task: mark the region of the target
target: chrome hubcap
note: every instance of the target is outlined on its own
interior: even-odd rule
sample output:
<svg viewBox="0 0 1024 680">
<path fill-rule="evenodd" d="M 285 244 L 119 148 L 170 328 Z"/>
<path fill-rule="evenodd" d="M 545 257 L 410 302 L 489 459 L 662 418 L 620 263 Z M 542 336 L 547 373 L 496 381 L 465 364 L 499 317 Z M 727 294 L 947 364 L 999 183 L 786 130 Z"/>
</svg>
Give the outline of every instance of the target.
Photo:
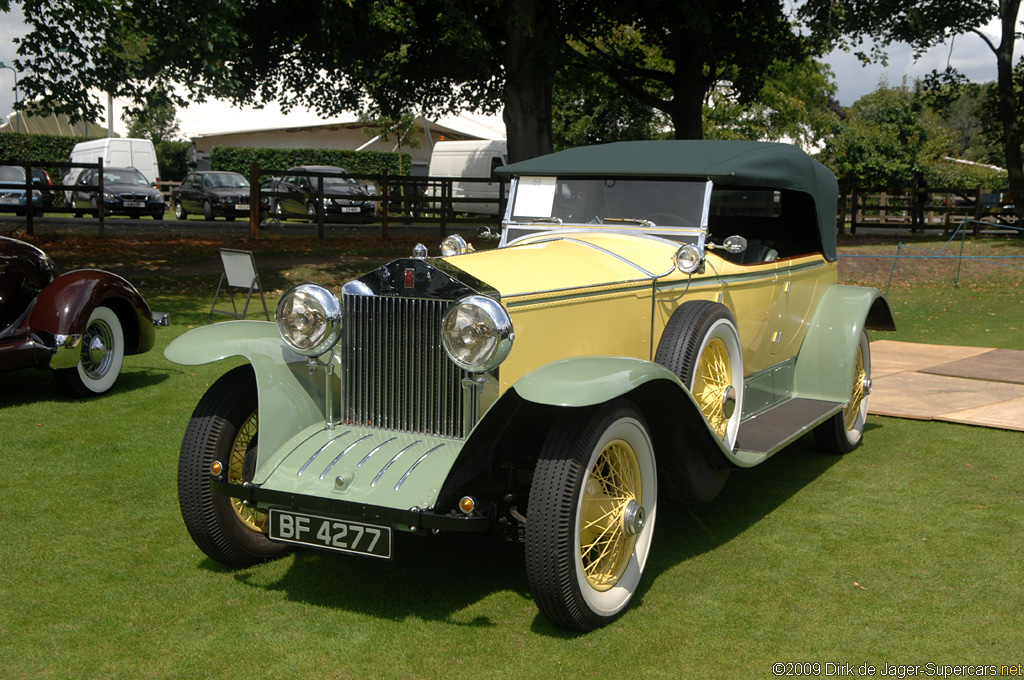
<svg viewBox="0 0 1024 680">
<path fill-rule="evenodd" d="M 726 420 L 731 419 L 736 409 L 737 394 L 736 389 L 730 384 L 724 391 L 722 399 L 722 414 Z"/>
<path fill-rule="evenodd" d="M 627 505 L 623 513 L 623 530 L 627 536 L 632 536 L 636 535 L 642 530 L 645 523 L 645 509 L 635 500 L 630 500 Z"/>
<path fill-rule="evenodd" d="M 88 350 L 90 359 L 93 364 L 100 364 L 107 355 L 108 349 L 103 339 L 97 336 L 92 339 L 89 345 Z"/>
</svg>

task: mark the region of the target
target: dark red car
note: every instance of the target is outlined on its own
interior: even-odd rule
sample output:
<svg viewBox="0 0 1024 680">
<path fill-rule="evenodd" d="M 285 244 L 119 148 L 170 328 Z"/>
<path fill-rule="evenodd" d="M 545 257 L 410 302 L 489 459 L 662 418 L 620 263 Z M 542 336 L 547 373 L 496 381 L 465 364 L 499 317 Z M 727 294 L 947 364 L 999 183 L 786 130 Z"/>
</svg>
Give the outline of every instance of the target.
<svg viewBox="0 0 1024 680">
<path fill-rule="evenodd" d="M 126 280 L 110 272 L 88 269 L 72 271 L 58 276 L 52 260 L 39 248 L 15 239 L 0 236 L 0 372 L 32 367 L 53 370 L 58 386 L 70 396 L 85 397 L 103 393 L 111 389 L 120 373 L 124 356 L 149 351 L 155 342 L 154 326 L 168 324 L 167 314 L 153 313 L 138 291 Z"/>
</svg>

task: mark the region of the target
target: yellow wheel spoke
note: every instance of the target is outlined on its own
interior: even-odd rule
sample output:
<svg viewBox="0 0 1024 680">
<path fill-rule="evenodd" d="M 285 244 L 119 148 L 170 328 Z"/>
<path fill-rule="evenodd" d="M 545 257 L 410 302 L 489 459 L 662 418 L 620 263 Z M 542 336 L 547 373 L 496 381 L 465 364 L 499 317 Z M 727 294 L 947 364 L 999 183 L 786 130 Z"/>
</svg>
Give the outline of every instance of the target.
<svg viewBox="0 0 1024 680">
<path fill-rule="evenodd" d="M 596 458 L 589 472 L 581 509 L 579 553 L 584 573 L 593 588 L 605 591 L 617 582 L 629 560 L 636 539 L 626 537 L 622 523 L 625 510 L 630 502 L 640 498 L 639 470 L 635 454 L 625 441 L 615 440 L 608 443 Z"/>
</svg>

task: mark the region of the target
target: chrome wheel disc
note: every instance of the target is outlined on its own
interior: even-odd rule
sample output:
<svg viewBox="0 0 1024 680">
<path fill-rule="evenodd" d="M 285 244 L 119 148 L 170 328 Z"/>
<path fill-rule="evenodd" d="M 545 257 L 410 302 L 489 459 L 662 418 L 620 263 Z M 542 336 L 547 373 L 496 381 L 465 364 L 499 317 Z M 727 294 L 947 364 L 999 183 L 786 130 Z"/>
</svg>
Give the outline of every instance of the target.
<svg viewBox="0 0 1024 680">
<path fill-rule="evenodd" d="M 99 379 L 105 376 L 110 369 L 112 361 L 112 351 L 114 344 L 114 335 L 110 326 L 104 320 L 95 320 L 88 327 L 83 337 L 81 363 L 83 369 L 88 376 L 93 379 Z"/>
<path fill-rule="evenodd" d="M 851 389 L 850 399 L 844 410 L 845 427 L 849 430 L 855 428 L 860 412 L 862 403 L 869 393 L 870 383 L 865 367 L 863 352 L 859 346 Z"/>
</svg>

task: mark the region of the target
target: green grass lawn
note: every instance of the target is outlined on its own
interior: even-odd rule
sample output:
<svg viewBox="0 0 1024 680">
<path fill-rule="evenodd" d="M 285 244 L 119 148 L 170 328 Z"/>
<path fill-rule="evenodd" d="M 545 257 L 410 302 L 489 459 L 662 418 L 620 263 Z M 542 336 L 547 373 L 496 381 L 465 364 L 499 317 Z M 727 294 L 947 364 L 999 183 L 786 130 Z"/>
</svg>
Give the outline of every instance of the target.
<svg viewBox="0 0 1024 680">
<path fill-rule="evenodd" d="M 863 664 L 1018 664 L 1024 660 L 1024 601 L 1019 570 L 1024 558 L 1024 437 L 1019 433 L 950 424 L 870 417 L 863 446 L 842 459 L 822 455 L 807 437 L 755 469 L 735 471 L 717 500 L 694 508 L 661 504 L 648 571 L 631 609 L 615 624 L 586 635 L 572 635 L 553 627 L 537 612 L 528 591 L 521 546 L 462 536 L 398 536 L 391 563 L 304 550 L 253 568 L 232 572 L 209 560 L 191 542 L 180 519 L 176 497 L 177 453 L 186 422 L 200 395 L 230 364 L 182 368 L 163 359 L 162 350 L 172 338 L 204 322 L 217 278 L 215 274 L 144 277 L 141 288 L 155 309 L 172 312 L 172 327 L 158 330 L 158 348 L 128 359 L 114 392 L 90 401 L 65 401 L 47 372 L 0 373 L 0 445 L 6 470 L 0 485 L 4 519 L 0 535 L 0 677 L 9 678 L 523 678 L 769 678 L 775 662 L 820 662 Z M 901 327 L 895 339 L 1022 349 L 1021 272 L 980 275 L 956 289 L 933 271 L 899 279 L 889 296 Z M 292 279 L 344 276 L 319 264 L 263 272 L 268 290 L 282 290 Z M 891 261 L 876 271 L 859 267 L 845 278 L 884 287 Z M 131 253 L 88 253 L 96 264 L 129 262 Z M 893 246 L 843 244 L 843 252 L 885 252 Z M 355 253 L 362 265 L 387 255 L 371 250 Z"/>
</svg>

